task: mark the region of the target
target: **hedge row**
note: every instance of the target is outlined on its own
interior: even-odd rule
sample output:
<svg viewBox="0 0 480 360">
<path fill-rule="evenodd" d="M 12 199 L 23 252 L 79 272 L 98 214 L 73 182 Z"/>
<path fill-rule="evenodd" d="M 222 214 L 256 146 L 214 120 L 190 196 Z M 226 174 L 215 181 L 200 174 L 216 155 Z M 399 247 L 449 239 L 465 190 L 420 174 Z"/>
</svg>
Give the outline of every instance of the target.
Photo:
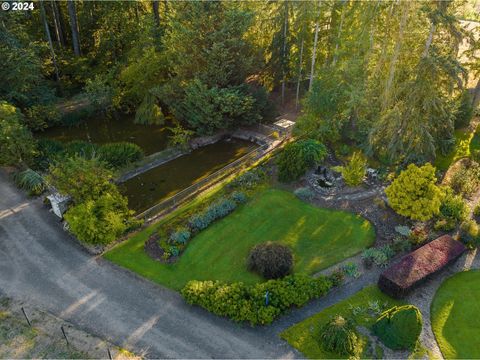
<svg viewBox="0 0 480 360">
<path fill-rule="evenodd" d="M 389 295 L 395 297 L 404 297 L 407 293 L 420 284 L 433 274 L 437 272 L 455 260 L 467 250 L 461 242 L 454 240 L 450 235 L 444 235 L 436 239 L 405 256 L 397 263 L 390 267 L 381 274 L 378 284 L 380 289 Z"/>
<path fill-rule="evenodd" d="M 281 314 L 293 306 L 301 307 L 311 300 L 326 295 L 332 287 L 338 285 L 338 276 L 312 278 L 302 274 L 287 276 L 283 278 L 253 285 L 246 285 L 240 282 L 230 284 L 218 281 L 189 281 L 181 292 L 186 301 L 190 304 L 198 305 L 217 315 L 224 316 L 238 322 L 248 322 L 252 325 L 269 324 Z"/>
</svg>

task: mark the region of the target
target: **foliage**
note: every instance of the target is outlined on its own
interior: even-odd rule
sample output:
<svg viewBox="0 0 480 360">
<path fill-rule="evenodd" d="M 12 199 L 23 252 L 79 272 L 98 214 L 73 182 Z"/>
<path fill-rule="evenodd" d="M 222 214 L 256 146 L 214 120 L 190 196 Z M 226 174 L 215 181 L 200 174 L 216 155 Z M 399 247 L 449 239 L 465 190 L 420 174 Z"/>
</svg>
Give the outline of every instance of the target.
<svg viewBox="0 0 480 360">
<path fill-rule="evenodd" d="M 455 128 L 463 128 L 468 127 L 473 116 L 472 98 L 469 93 L 468 90 L 464 90 L 460 95 L 458 100 L 458 107 L 455 114 Z"/>
<path fill-rule="evenodd" d="M 386 267 L 388 264 L 388 260 L 395 255 L 395 251 L 388 245 L 378 248 L 369 248 L 363 251 L 362 255 L 362 259 L 367 267 L 372 267 L 370 266 L 374 264 L 381 267 Z"/>
<path fill-rule="evenodd" d="M 64 154 L 65 148 L 64 144 L 59 141 L 54 140 L 45 138 L 42 138 L 37 141 L 37 152 L 32 162 L 32 167 L 39 170 L 44 171 L 48 170 L 51 163 L 58 160 L 62 158 Z"/>
<path fill-rule="evenodd" d="M 416 220 L 424 221 L 439 213 L 439 209 L 441 204 L 441 192 L 439 188 L 436 184 L 435 169 L 428 162 L 426 165 L 419 167 L 411 163 L 385 190 L 390 206 L 399 214 L 410 218 Z"/>
<path fill-rule="evenodd" d="M 324 145 L 316 140 L 309 139 L 307 140 L 301 140 L 287 144 L 280 154 L 277 161 L 278 167 L 278 174 L 280 181 L 287 182 L 295 180 L 304 175 L 307 170 L 323 160 L 327 156 L 327 151 Z"/>
<path fill-rule="evenodd" d="M 449 188 L 445 188 L 445 194 L 442 200 L 440 208 L 440 213 L 439 217 L 444 220 L 451 223 L 456 224 L 466 219 L 469 213 L 469 209 L 466 203 L 460 195 L 454 195 L 452 190 Z"/>
<path fill-rule="evenodd" d="M 188 303 L 198 305 L 217 315 L 224 316 L 238 322 L 248 322 L 252 325 L 269 324 L 276 318 L 292 306 L 301 307 L 312 299 L 325 296 L 332 286 L 331 281 L 326 277 L 311 278 L 305 275 L 290 275 L 282 279 L 272 280 L 251 286 L 247 286 L 242 283 L 234 283 L 228 284 L 217 281 L 201 281 L 191 280 L 181 291 L 182 295 Z M 265 296 L 268 290 L 268 304 Z"/>
<path fill-rule="evenodd" d="M 460 235 L 460 240 L 469 247 L 474 247 L 479 238 L 480 233 L 480 229 L 478 224 L 475 220 L 471 219 L 468 219 L 461 223 L 460 228 L 459 237 Z"/>
<path fill-rule="evenodd" d="M 208 227 L 214 221 L 224 217 L 230 213 L 236 208 L 236 204 L 234 201 L 227 199 L 221 199 L 216 202 L 208 206 L 204 212 L 195 215 L 190 218 L 188 222 L 189 227 L 192 232 L 196 233 Z"/>
<path fill-rule="evenodd" d="M 161 108 L 157 103 L 156 96 L 148 92 L 140 105 L 137 110 L 135 116 L 135 123 L 140 124 L 148 125 L 149 124 L 162 124 L 165 122 L 165 118 Z"/>
<path fill-rule="evenodd" d="M 293 268 L 293 255 L 290 248 L 282 244 L 271 242 L 268 242 L 256 245 L 250 251 L 247 261 L 247 268 L 251 271 L 257 272 L 266 279 L 276 279 L 281 278 L 291 273 Z"/>
<path fill-rule="evenodd" d="M 46 189 L 46 185 L 44 179 L 40 174 L 35 171 L 31 169 L 28 169 L 15 174 L 14 179 L 18 187 L 19 187 L 25 190 L 31 195 L 40 195 Z"/>
<path fill-rule="evenodd" d="M 86 84 L 84 89 L 87 98 L 90 103 L 97 108 L 103 108 L 110 105 L 113 99 L 113 90 L 111 85 L 109 84 L 110 80 L 108 75 L 106 76 L 99 74 L 90 79 L 87 79 Z"/>
<path fill-rule="evenodd" d="M 348 276 L 355 278 L 357 278 L 361 275 L 360 274 L 357 263 L 349 262 L 342 266 L 341 268 L 345 275 Z"/>
<path fill-rule="evenodd" d="M 407 349 L 412 350 L 416 345 L 422 329 L 422 316 L 418 308 L 412 305 L 405 305 L 403 306 L 396 306 L 382 313 L 373 327 L 374 332 L 386 346 L 394 350 L 402 350 Z"/>
<path fill-rule="evenodd" d="M 171 234 L 169 238 L 169 242 L 172 244 L 180 244 L 185 245 L 189 240 L 191 236 L 190 232 L 187 228 L 183 227 L 178 229 Z"/>
<path fill-rule="evenodd" d="M 311 201 L 314 197 L 315 195 L 313 191 L 308 187 L 302 187 L 295 189 L 295 191 L 294 192 L 297 197 L 304 201 Z"/>
<path fill-rule="evenodd" d="M 105 162 L 109 166 L 114 169 L 118 169 L 135 162 L 140 160 L 144 157 L 144 153 L 142 149 L 137 145 L 133 143 L 125 142 L 120 142 L 116 143 L 111 143 L 103 145 L 99 148 L 98 153 L 99 159 Z"/>
<path fill-rule="evenodd" d="M 75 140 L 70 142 L 65 145 L 62 144 L 66 156 L 80 156 L 89 159 L 95 156 L 97 151 L 97 146 L 87 141 L 79 140 Z M 54 146 L 56 145 L 51 144 Z"/>
<path fill-rule="evenodd" d="M 61 117 L 59 112 L 55 105 L 33 105 L 25 110 L 25 114 L 24 123 L 30 130 L 35 131 L 42 130 L 55 125 L 59 125 Z"/>
<path fill-rule="evenodd" d="M 247 202 L 248 201 L 248 197 L 247 196 L 244 192 L 238 191 L 234 191 L 231 195 L 231 199 L 234 201 L 238 204 L 243 204 Z"/>
<path fill-rule="evenodd" d="M 395 231 L 399 233 L 399 234 L 403 236 L 407 236 L 408 237 L 410 235 L 411 231 L 410 227 L 403 225 L 397 225 L 399 226 L 395 226 Z"/>
<path fill-rule="evenodd" d="M 323 326 L 321 330 L 320 341 L 322 346 L 328 351 L 341 355 L 355 355 L 357 351 L 358 336 L 356 332 L 355 327 L 352 321 L 339 315 L 337 315 Z"/>
<path fill-rule="evenodd" d="M 352 156 L 347 164 L 341 168 L 341 172 L 346 184 L 350 186 L 357 186 L 361 184 L 365 176 L 366 168 L 367 163 L 365 157 L 359 152 L 354 152 Z"/>
<path fill-rule="evenodd" d="M 0 101 L 0 165 L 16 165 L 29 160 L 35 155 L 35 143 L 30 131 L 23 125 L 22 126 L 23 116 L 19 110 L 6 102 Z"/>
<path fill-rule="evenodd" d="M 109 170 L 105 168 L 104 163 L 97 158 L 87 159 L 78 155 L 73 157 L 67 158 L 51 166 L 49 175 L 47 177 L 47 182 L 54 187 L 62 194 L 71 196 L 75 204 L 79 204 L 91 200 L 98 199 L 102 194 L 115 192 L 116 188 L 112 182 L 113 178 L 113 173 Z M 94 210 L 94 204 L 90 203 L 89 209 Z M 81 209 L 86 211 L 85 206 Z"/>
<path fill-rule="evenodd" d="M 170 137 L 170 141 L 173 146 L 178 146 L 183 149 L 186 150 L 188 149 L 188 144 L 191 138 L 194 134 L 194 132 L 183 127 L 179 124 L 178 123 L 175 127 L 171 127 L 167 128 L 171 131 L 172 135 Z"/>
<path fill-rule="evenodd" d="M 260 167 L 255 167 L 255 168 L 247 171 L 238 176 L 229 183 L 228 186 L 229 188 L 252 189 L 256 187 L 260 184 L 266 180 L 267 176 L 264 170 Z"/>
<path fill-rule="evenodd" d="M 132 212 L 128 210 L 126 198 L 115 192 L 105 192 L 97 198 L 93 199 L 88 199 L 68 209 L 64 216 L 69 226 L 70 231 L 80 240 L 90 244 L 99 245 L 104 245 L 110 243 L 127 230 L 130 226 L 128 220 Z"/>
<path fill-rule="evenodd" d="M 461 163 L 459 168 L 454 173 L 450 180 L 450 185 L 453 190 L 458 194 L 468 197 L 472 195 L 478 188 L 480 184 L 480 165 L 473 161 L 466 161 L 465 163 Z"/>
<path fill-rule="evenodd" d="M 428 233 L 426 228 L 422 226 L 416 226 L 410 233 L 408 237 L 409 241 L 414 245 L 420 245 L 424 243 L 428 238 Z"/>
</svg>

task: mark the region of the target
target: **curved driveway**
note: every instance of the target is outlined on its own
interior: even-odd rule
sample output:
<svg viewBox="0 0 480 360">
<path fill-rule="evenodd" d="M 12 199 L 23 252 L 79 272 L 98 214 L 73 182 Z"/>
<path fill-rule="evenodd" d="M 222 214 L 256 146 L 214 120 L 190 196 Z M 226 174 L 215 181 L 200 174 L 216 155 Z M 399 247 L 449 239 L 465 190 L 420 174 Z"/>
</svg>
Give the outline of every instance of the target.
<svg viewBox="0 0 480 360">
<path fill-rule="evenodd" d="M 199 308 L 188 306 L 177 293 L 153 284 L 100 258 L 92 257 L 81 249 L 62 229 L 55 216 L 44 207 L 39 199 L 31 200 L 13 186 L 5 172 L 0 171 L 0 292 L 10 297 L 19 299 L 45 309 L 85 330 L 137 353 L 145 351 L 148 357 L 175 358 L 262 358 L 295 357 L 300 356 L 277 337 L 274 328 L 252 328 L 238 325 L 210 314 Z"/>
</svg>

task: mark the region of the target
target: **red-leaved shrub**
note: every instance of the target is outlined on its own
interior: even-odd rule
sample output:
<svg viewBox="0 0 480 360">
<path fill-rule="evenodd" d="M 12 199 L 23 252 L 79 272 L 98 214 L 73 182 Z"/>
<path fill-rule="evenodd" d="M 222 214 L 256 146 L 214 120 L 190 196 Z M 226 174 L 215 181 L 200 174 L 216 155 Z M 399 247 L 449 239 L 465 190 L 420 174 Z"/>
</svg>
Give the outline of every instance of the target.
<svg viewBox="0 0 480 360">
<path fill-rule="evenodd" d="M 403 257 L 399 262 L 391 266 L 382 273 L 379 279 L 378 284 L 379 288 L 386 293 L 394 297 L 402 297 L 429 277 L 457 259 L 466 249 L 462 243 L 453 239 L 450 235 L 443 235 Z"/>
</svg>

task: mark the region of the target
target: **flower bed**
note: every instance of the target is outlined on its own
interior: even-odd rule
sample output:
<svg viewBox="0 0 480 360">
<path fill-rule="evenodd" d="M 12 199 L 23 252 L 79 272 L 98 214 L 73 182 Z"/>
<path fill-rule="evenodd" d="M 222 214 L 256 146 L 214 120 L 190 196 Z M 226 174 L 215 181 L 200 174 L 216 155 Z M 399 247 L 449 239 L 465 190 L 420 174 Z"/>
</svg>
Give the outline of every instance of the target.
<svg viewBox="0 0 480 360">
<path fill-rule="evenodd" d="M 167 263 L 171 263 L 175 261 L 187 247 L 189 242 L 199 233 L 207 228 L 216 221 L 228 215 L 235 210 L 238 206 L 247 202 L 250 193 L 265 180 L 266 176 L 264 172 L 260 167 L 256 169 L 248 171 L 234 180 L 227 186 L 222 194 L 177 217 L 158 229 L 158 231 L 151 235 L 145 244 L 145 251 L 154 259 Z"/>
<path fill-rule="evenodd" d="M 396 297 L 403 297 L 429 277 L 457 259 L 461 255 L 465 252 L 466 248 L 461 242 L 454 240 L 450 235 L 444 235 L 436 239 L 405 256 L 397 263 L 393 265 L 383 272 L 379 278 L 378 285 L 381 290 L 390 295 Z"/>
</svg>

